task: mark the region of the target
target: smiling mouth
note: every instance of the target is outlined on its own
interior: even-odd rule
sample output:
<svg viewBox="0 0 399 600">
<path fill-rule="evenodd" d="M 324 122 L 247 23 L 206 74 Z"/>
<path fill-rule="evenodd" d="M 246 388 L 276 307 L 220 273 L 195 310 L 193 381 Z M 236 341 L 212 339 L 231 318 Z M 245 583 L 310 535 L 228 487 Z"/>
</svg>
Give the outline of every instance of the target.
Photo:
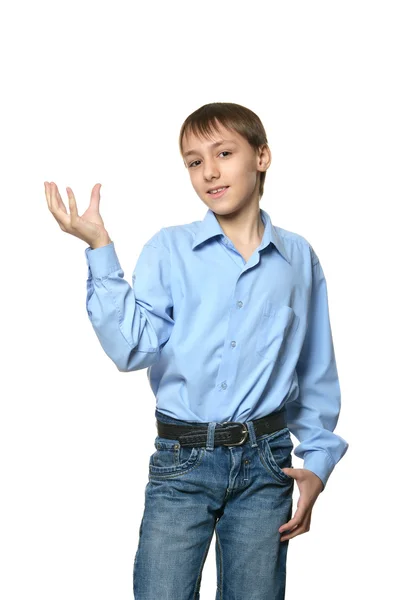
<svg viewBox="0 0 399 600">
<path fill-rule="evenodd" d="M 206 193 L 212 197 L 213 197 L 217 198 L 223 195 L 229 188 L 229 186 L 223 186 L 223 188 L 219 190 L 221 191 L 211 192 L 209 191 Z"/>
</svg>

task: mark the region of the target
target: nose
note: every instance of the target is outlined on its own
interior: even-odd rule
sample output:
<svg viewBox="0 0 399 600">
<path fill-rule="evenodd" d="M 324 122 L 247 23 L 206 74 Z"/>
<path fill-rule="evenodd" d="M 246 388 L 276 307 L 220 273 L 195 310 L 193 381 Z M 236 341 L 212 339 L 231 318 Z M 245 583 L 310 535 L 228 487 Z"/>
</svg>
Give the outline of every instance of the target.
<svg viewBox="0 0 399 600">
<path fill-rule="evenodd" d="M 208 162 L 204 162 L 204 167 L 203 171 L 204 179 L 205 179 L 207 183 L 212 183 L 213 178 L 219 178 L 220 176 L 220 172 L 215 162 L 213 161 L 206 161 Z"/>
<path fill-rule="evenodd" d="M 204 176 L 204 180 L 206 189 L 208 189 L 217 185 L 220 179 L 219 173 L 213 172 Z"/>
</svg>

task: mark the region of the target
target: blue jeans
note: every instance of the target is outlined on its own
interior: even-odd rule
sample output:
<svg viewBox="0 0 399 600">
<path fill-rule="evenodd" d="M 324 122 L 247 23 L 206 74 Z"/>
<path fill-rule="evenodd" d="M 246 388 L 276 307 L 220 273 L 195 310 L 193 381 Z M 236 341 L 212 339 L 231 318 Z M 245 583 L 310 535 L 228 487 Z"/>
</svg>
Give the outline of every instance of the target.
<svg viewBox="0 0 399 600">
<path fill-rule="evenodd" d="M 177 440 L 155 437 L 155 452 L 150 456 L 148 482 L 145 489 L 145 507 L 139 531 L 139 541 L 133 568 L 133 590 L 135 600 L 199 600 L 202 571 L 214 532 L 216 536 L 217 585 L 216 600 L 284 600 L 285 594 L 287 553 L 289 540 L 280 541 L 279 527 L 292 517 L 292 498 L 294 479 L 284 473 L 280 468 L 291 467 L 293 445 L 288 427 L 256 437 L 252 421 L 247 421 L 249 436 L 244 444 L 236 446 L 213 446 L 215 422 L 208 424 L 207 447 L 181 446 Z M 155 417 L 163 422 L 195 426 L 199 424 L 172 418 L 155 409 Z"/>
</svg>

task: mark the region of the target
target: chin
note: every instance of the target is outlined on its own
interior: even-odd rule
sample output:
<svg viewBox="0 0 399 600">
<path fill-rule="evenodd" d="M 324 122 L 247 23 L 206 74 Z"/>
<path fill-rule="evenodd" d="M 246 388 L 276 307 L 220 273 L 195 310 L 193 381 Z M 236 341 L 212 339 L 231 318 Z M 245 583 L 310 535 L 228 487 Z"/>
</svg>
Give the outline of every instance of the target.
<svg viewBox="0 0 399 600">
<path fill-rule="evenodd" d="M 240 208 L 239 206 L 227 205 L 227 204 L 223 206 L 222 205 L 218 206 L 210 206 L 209 208 L 216 214 L 222 216 L 227 216 L 235 214 L 239 209 Z"/>
<path fill-rule="evenodd" d="M 236 209 L 235 204 L 231 199 L 225 199 L 221 198 L 212 200 L 211 198 L 207 197 L 205 199 L 200 196 L 201 199 L 207 207 L 216 213 L 226 214 L 235 210 Z"/>
</svg>

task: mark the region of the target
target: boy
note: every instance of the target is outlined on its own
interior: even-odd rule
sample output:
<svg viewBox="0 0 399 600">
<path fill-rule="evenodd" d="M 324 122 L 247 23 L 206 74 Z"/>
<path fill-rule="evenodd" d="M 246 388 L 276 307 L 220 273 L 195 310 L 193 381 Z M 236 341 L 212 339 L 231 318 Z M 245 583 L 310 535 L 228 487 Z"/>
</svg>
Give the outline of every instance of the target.
<svg viewBox="0 0 399 600">
<path fill-rule="evenodd" d="M 208 208 L 204 220 L 160 229 L 144 246 L 136 264 L 131 287 L 124 277 L 112 242 L 99 213 L 99 183 L 93 188 L 89 209 L 79 218 L 73 191 L 68 187 L 70 217 L 54 184 L 44 184 L 50 210 L 64 230 L 89 243 L 85 251 L 88 267 L 87 312 L 101 345 L 120 371 L 132 371 L 148 367 L 149 382 L 156 398 L 156 449 L 149 459 L 149 478 L 133 571 L 133 593 L 138 600 L 187 600 L 199 597 L 202 570 L 215 530 L 217 567 L 217 600 L 280 600 L 285 598 L 287 541 L 309 530 L 313 505 L 349 444 L 334 432 L 340 410 L 340 391 L 330 324 L 325 276 L 315 251 L 302 236 L 272 225 L 270 216 L 259 205 L 271 156 L 265 130 L 255 112 L 234 103 L 212 103 L 199 108 L 184 121 L 179 136 L 180 151 L 196 193 Z M 294 455 L 304 459 L 304 469 L 293 469 L 291 432 L 300 440 Z M 294 479 L 300 492 L 297 510 L 292 518 L 292 498 Z"/>
</svg>

